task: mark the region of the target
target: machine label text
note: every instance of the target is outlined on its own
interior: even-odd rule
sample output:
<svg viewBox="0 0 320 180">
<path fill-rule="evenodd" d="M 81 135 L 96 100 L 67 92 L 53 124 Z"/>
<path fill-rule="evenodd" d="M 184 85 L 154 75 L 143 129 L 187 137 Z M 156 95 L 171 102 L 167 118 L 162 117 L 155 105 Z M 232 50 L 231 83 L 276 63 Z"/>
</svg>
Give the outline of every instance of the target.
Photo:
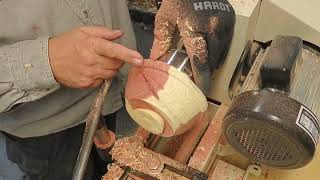
<svg viewBox="0 0 320 180">
<path fill-rule="evenodd" d="M 196 11 L 203 10 L 219 10 L 226 11 L 230 12 L 231 10 L 230 5 L 225 3 L 212 1 L 206 1 L 202 2 L 197 2 L 193 3 L 194 7 L 194 8 Z"/>
</svg>

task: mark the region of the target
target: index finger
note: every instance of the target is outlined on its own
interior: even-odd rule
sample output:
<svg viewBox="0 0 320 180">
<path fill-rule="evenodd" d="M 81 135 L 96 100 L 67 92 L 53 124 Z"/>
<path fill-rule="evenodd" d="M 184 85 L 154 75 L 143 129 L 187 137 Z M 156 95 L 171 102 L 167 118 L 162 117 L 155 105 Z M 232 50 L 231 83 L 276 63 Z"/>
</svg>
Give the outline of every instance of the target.
<svg viewBox="0 0 320 180">
<path fill-rule="evenodd" d="M 123 35 L 123 32 L 122 32 L 118 30 L 112 30 L 105 27 L 97 26 L 83 26 L 85 27 L 81 27 L 80 30 L 92 36 L 103 38 L 109 40 L 115 40 L 119 38 Z"/>
<path fill-rule="evenodd" d="M 95 47 L 95 52 L 100 55 L 103 56 L 107 57 L 111 59 L 115 59 L 134 65 L 138 65 L 138 66 L 143 64 L 143 57 L 139 52 L 135 51 L 117 43 L 103 39 L 99 38 L 94 42 L 96 42 Z"/>
</svg>

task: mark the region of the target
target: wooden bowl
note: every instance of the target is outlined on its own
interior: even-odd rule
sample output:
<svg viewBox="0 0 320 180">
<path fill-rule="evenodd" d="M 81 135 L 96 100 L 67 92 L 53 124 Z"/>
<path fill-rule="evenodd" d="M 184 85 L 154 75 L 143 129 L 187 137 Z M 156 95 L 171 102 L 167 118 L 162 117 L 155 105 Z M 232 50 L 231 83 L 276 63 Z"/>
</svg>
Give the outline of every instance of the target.
<svg viewBox="0 0 320 180">
<path fill-rule="evenodd" d="M 202 93 L 188 76 L 175 68 L 161 61 L 156 61 L 150 60 L 145 62 L 143 66 L 131 68 L 128 77 L 128 81 L 125 94 L 126 108 L 131 117 L 142 127 L 153 134 L 168 137 L 180 134 L 191 128 L 194 123 L 197 119 L 202 118 L 208 106 L 205 96 Z"/>
</svg>

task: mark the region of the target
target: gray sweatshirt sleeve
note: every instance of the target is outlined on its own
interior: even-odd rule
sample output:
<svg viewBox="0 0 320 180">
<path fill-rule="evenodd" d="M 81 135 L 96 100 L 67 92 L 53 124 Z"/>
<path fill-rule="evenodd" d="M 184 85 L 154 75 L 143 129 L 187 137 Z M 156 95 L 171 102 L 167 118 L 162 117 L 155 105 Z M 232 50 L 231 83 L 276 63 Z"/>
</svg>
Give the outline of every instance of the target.
<svg viewBox="0 0 320 180">
<path fill-rule="evenodd" d="M 48 37 L 42 37 L 37 39 L 23 41 L 8 45 L 0 45 L 0 112 L 8 111 L 13 105 L 36 100 L 58 89 L 60 85 L 55 80 L 52 73 L 49 61 L 48 52 Z"/>
</svg>

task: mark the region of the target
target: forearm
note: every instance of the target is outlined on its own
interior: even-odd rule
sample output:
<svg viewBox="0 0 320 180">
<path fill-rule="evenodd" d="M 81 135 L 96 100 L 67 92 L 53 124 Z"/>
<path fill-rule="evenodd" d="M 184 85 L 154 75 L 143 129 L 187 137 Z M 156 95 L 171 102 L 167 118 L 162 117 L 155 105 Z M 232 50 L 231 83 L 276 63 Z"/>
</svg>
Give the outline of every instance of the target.
<svg viewBox="0 0 320 180">
<path fill-rule="evenodd" d="M 55 80 L 52 73 L 49 61 L 48 52 L 48 37 L 43 37 L 37 39 L 18 42 L 10 45 L 4 45 L 0 47 L 0 112 L 8 111 L 13 105 L 36 100 L 54 91 L 59 88 L 59 84 Z"/>
</svg>

